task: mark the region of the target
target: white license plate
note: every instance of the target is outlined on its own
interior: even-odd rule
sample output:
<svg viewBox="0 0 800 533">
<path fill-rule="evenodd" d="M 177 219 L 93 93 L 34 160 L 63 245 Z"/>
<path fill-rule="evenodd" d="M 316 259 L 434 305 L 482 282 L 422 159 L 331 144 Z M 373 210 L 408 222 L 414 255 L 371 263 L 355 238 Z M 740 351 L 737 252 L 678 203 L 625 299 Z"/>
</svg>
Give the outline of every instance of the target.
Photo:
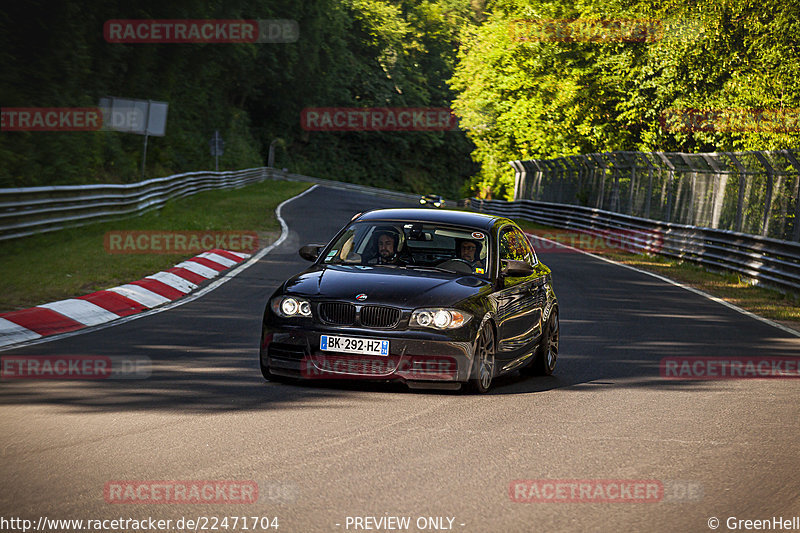
<svg viewBox="0 0 800 533">
<path fill-rule="evenodd" d="M 321 335 L 320 348 L 323 351 L 350 353 L 365 355 L 389 356 L 389 340 L 383 340 L 333 336 L 325 335 Z"/>
</svg>

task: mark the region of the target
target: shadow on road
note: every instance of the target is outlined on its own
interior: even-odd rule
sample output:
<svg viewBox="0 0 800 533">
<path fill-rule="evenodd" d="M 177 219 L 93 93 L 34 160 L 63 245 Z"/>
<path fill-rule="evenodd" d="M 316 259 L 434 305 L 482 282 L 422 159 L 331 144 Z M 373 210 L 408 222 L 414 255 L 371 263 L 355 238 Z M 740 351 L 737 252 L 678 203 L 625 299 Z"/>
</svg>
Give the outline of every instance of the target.
<svg viewBox="0 0 800 533">
<path fill-rule="evenodd" d="M 136 411 L 182 411 L 219 412 L 248 410 L 299 409 L 312 405 L 336 408 L 355 402 L 379 401 L 387 395 L 408 394 L 459 396 L 462 392 L 409 390 L 399 383 L 309 381 L 298 383 L 273 383 L 264 381 L 258 368 L 258 319 L 234 309 L 220 310 L 211 315 L 186 307 L 181 313 L 199 313 L 182 322 L 195 325 L 190 329 L 179 329 L 173 324 L 148 324 L 146 339 L 129 338 L 123 324 L 113 346 L 91 338 L 99 332 L 73 338 L 76 345 L 58 355 L 146 356 L 152 362 L 152 374 L 145 379 L 69 380 L 3 380 L 0 384 L 0 405 L 53 405 L 85 412 Z M 687 392 L 710 390 L 710 383 L 703 381 L 664 379 L 658 373 L 661 358 L 693 355 L 740 356 L 767 352 L 773 356 L 797 356 L 797 345 L 788 339 L 750 337 L 748 346 L 735 336 L 724 342 L 716 335 L 710 338 L 705 328 L 720 329 L 720 324 L 705 324 L 696 318 L 654 317 L 661 325 L 656 331 L 684 331 L 683 341 L 661 339 L 658 334 L 631 331 L 627 339 L 602 334 L 624 326 L 607 320 L 601 324 L 588 324 L 563 317 L 561 355 L 554 375 L 547 377 L 526 377 L 516 373 L 496 379 L 489 395 L 532 394 L 556 390 L 605 390 L 609 388 L 646 388 Z M 239 331 L 239 341 L 226 340 L 229 331 Z M 36 346 L 14 352 L 37 354 Z M 331 398 L 347 399 L 343 403 L 329 402 Z M 92 346 L 91 352 L 80 346 Z M 157 338 L 161 343 L 146 342 Z M 157 315 L 142 320 L 157 319 Z M 690 330 L 692 339 L 685 337 Z"/>
<path fill-rule="evenodd" d="M 261 317 L 267 297 L 281 281 L 305 267 L 294 251 L 321 227 L 336 226 L 324 221 L 325 210 L 310 211 L 292 203 L 288 213 L 295 222 L 286 244 L 248 271 L 203 298 L 166 312 L 96 331 L 43 344 L 0 353 L 0 357 L 11 355 L 66 355 L 145 356 L 152 362 L 152 374 L 147 379 L 63 381 L 45 380 L 3 380 L 0 384 L 0 405 L 48 405 L 88 412 L 135 410 L 219 412 L 249 410 L 300 409 L 314 404 L 338 409 L 351 402 L 388 401 L 396 394 L 459 395 L 453 392 L 411 391 L 399 384 L 376 384 L 358 381 L 287 384 L 264 382 L 257 365 Z M 524 378 L 517 373 L 497 379 L 489 395 L 533 394 L 556 390 L 606 390 L 610 388 L 645 388 L 688 392 L 709 390 L 710 382 L 663 379 L 658 369 L 663 358 L 703 356 L 726 357 L 759 356 L 798 357 L 800 340 L 772 327 L 706 299 L 647 276 L 581 254 L 541 254 L 542 259 L 552 270 L 560 307 L 561 329 L 560 357 L 554 377 Z M 332 193 L 321 189 L 305 197 L 327 202 Z M 330 402 L 331 398 L 346 400 L 340 403 Z"/>
</svg>

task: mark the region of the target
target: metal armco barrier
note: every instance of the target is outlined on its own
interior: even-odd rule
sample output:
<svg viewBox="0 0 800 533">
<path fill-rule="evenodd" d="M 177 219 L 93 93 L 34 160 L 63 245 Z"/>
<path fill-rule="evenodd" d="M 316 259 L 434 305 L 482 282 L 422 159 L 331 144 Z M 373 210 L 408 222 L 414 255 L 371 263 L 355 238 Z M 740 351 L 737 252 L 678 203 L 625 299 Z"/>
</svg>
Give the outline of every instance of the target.
<svg viewBox="0 0 800 533">
<path fill-rule="evenodd" d="M 239 171 L 225 172 L 193 172 L 128 184 L 83 185 L 0 189 L 0 240 L 4 240 L 119 218 L 138 215 L 162 207 L 168 200 L 192 195 L 205 190 L 235 188 L 266 179 L 269 175 L 264 167 Z"/>
<path fill-rule="evenodd" d="M 514 198 L 598 208 L 613 212 L 668 222 L 740 232 L 800 242 L 800 154 L 790 149 L 771 151 L 727 152 L 718 153 L 620 152 L 598 153 L 537 160 L 514 161 L 510 163 L 516 172 Z"/>
<path fill-rule="evenodd" d="M 350 189 L 393 198 L 407 200 L 420 198 L 415 195 L 293 174 L 267 167 L 260 167 L 245 170 L 222 172 L 191 172 L 129 184 L 83 185 L 0 189 L 0 241 L 104 221 L 140 215 L 163 206 L 168 200 L 187 196 L 208 190 L 237 188 L 267 179 L 281 179 L 316 183 L 331 187 Z"/>
<path fill-rule="evenodd" d="M 732 271 L 758 282 L 794 292 L 800 291 L 800 244 L 781 240 L 724 230 L 704 228 L 640 218 L 589 207 L 524 200 L 513 201 L 471 199 L 472 209 L 492 214 L 527 220 L 559 228 L 570 229 L 603 238 L 613 235 L 616 240 L 625 247 L 689 261 L 714 269 Z"/>
</svg>

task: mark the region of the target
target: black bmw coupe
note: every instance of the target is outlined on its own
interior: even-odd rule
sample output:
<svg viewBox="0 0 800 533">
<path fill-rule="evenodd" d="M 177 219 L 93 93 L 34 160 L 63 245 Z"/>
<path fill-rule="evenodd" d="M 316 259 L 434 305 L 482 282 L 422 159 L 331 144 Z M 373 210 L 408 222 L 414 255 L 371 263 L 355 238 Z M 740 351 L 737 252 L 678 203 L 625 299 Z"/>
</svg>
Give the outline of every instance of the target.
<svg viewBox="0 0 800 533">
<path fill-rule="evenodd" d="M 540 262 L 523 231 L 510 219 L 471 212 L 421 209 L 381 209 L 357 215 L 327 244 L 314 244 L 301 247 L 300 255 L 314 264 L 282 284 L 266 303 L 261 341 L 260 368 L 267 380 L 306 379 L 344 379 L 399 380 L 411 387 L 457 389 L 466 384 L 473 392 L 488 392 L 495 377 L 517 370 L 526 374 L 551 375 L 555 367 L 559 343 L 559 311 L 550 269 Z"/>
</svg>

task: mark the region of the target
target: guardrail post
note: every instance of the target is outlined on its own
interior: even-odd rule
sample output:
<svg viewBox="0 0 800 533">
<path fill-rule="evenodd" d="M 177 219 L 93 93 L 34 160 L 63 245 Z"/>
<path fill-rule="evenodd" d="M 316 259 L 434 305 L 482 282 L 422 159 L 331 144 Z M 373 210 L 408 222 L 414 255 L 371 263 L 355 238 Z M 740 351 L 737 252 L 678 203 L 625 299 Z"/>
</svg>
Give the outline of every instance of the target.
<svg viewBox="0 0 800 533">
<path fill-rule="evenodd" d="M 593 176 L 599 167 L 600 173 L 600 185 L 599 194 L 596 203 L 596 208 L 601 209 L 603 208 L 604 201 L 605 181 L 607 167 L 600 154 L 593 153 L 595 154 L 588 154 L 593 160 L 595 167 L 593 170 Z"/>
<path fill-rule="evenodd" d="M 547 188 L 548 183 L 552 183 L 552 174 L 553 172 L 550 160 L 540 160 L 539 164 L 542 169 L 542 178 L 539 180 L 536 195 L 537 201 L 546 201 L 543 191 Z"/>
<path fill-rule="evenodd" d="M 552 159 L 551 163 L 553 170 L 553 177 L 552 188 L 555 189 L 553 199 L 550 201 L 559 202 L 560 204 L 560 190 L 562 186 L 563 174 L 563 166 L 560 161 L 560 159 Z"/>
<path fill-rule="evenodd" d="M 667 187 L 666 212 L 666 221 L 671 223 L 672 213 L 673 194 L 674 182 L 674 170 L 670 170 L 669 175 Z"/>
<path fill-rule="evenodd" d="M 661 218 L 670 223 L 672 215 L 673 188 L 675 167 L 673 163 L 669 160 L 664 152 L 656 152 L 655 154 L 657 155 L 669 170 L 669 174 L 668 181 L 666 185 L 666 215 Z"/>
<path fill-rule="evenodd" d="M 690 190 L 689 196 L 690 198 L 689 206 L 688 223 L 692 225 L 697 225 L 697 221 L 701 219 L 702 212 L 699 212 L 698 205 L 696 205 L 696 200 L 700 200 L 698 203 L 702 204 L 702 195 L 698 194 L 697 176 L 698 170 L 691 156 L 693 154 L 679 153 L 680 157 L 688 167 L 691 173 Z M 680 222 L 686 222 L 685 217 L 681 217 Z"/>
<path fill-rule="evenodd" d="M 713 195 L 712 202 L 711 227 L 715 229 L 719 227 L 719 221 L 722 211 L 724 201 L 724 197 L 728 178 L 727 173 L 723 173 L 715 154 L 701 154 L 709 167 L 713 170 L 714 176 L 712 195 Z"/>
<path fill-rule="evenodd" d="M 767 188 L 765 197 L 764 214 L 762 222 L 762 236 L 767 236 L 769 228 L 770 214 L 773 194 L 774 178 L 774 170 L 762 153 L 758 152 L 753 152 L 753 154 L 762 166 L 766 169 L 767 175 Z"/>
<path fill-rule="evenodd" d="M 725 155 L 731 159 L 731 160 L 737 168 L 739 176 L 737 208 L 735 227 L 735 231 L 740 232 L 742 231 L 743 223 L 743 210 L 747 172 L 742 164 L 733 153 L 724 152 Z"/>
<path fill-rule="evenodd" d="M 800 241 L 800 173 L 795 180 L 795 207 L 793 231 L 792 236 L 792 240 L 796 241 Z"/>
<path fill-rule="evenodd" d="M 533 193 L 534 179 L 537 175 L 538 171 L 538 167 L 533 160 L 526 160 L 521 162 L 525 170 L 525 178 L 523 184 L 522 197 L 526 199 L 533 199 Z"/>
<path fill-rule="evenodd" d="M 542 181 L 545 176 L 545 172 L 547 172 L 547 167 L 544 162 L 537 159 L 534 159 L 530 162 L 536 165 L 536 180 L 533 184 L 533 189 L 531 192 L 531 200 L 540 200 L 541 196 L 540 192 L 542 188 Z"/>
<path fill-rule="evenodd" d="M 647 162 L 648 168 L 648 182 L 646 192 L 646 200 L 644 218 L 650 218 L 651 206 L 653 183 L 653 172 L 655 168 L 649 157 L 643 155 L 643 159 Z"/>
<path fill-rule="evenodd" d="M 586 206 L 589 206 L 589 199 L 588 192 L 586 197 L 584 199 L 584 187 L 586 187 L 587 192 L 590 187 L 589 180 L 594 178 L 594 170 L 591 165 L 588 156 L 584 155 L 581 155 L 582 178 L 578 194 L 581 196 L 577 198 L 579 204 Z"/>
<path fill-rule="evenodd" d="M 565 157 L 559 157 L 557 160 L 561 166 L 560 177 L 558 181 L 558 192 L 556 197 L 556 201 L 561 204 L 565 203 L 564 194 L 564 189 L 567 185 L 567 181 L 572 173 L 572 165 L 570 160 Z"/>
<path fill-rule="evenodd" d="M 637 159 L 635 153 L 623 152 L 622 156 L 626 161 L 630 167 L 631 171 L 630 175 L 629 196 L 629 200 L 627 212 L 629 215 L 633 215 L 634 195 L 636 184 Z"/>
<path fill-rule="evenodd" d="M 268 162 L 267 166 L 274 167 L 275 155 L 275 149 L 277 145 L 279 145 L 285 148 L 285 141 L 281 138 L 275 138 L 270 144 L 269 148 L 268 157 Z"/>
<path fill-rule="evenodd" d="M 620 187 L 619 183 L 620 179 L 620 165 L 616 152 L 610 152 L 605 155 L 610 159 L 612 166 L 612 178 L 613 180 L 612 191 L 609 210 L 616 212 L 620 212 L 620 193 L 619 189 Z"/>
<path fill-rule="evenodd" d="M 552 190 L 556 185 L 559 180 L 561 175 L 560 166 L 556 160 L 548 160 L 549 170 L 550 174 L 548 182 L 550 185 L 551 193 L 552 195 Z"/>
<path fill-rule="evenodd" d="M 524 186 L 526 175 L 525 168 L 520 160 L 510 161 L 509 163 L 515 171 L 514 192 L 514 200 L 524 199 Z"/>
<path fill-rule="evenodd" d="M 554 160 L 559 165 L 558 178 L 558 183 L 556 189 L 556 196 L 555 201 L 558 203 L 563 203 L 563 190 L 566 179 L 566 174 L 569 168 L 568 164 L 565 157 L 561 157 Z"/>
<path fill-rule="evenodd" d="M 800 241 L 800 163 L 795 156 L 795 155 L 792 149 L 779 151 L 783 155 L 798 174 L 795 183 L 794 194 L 795 204 L 795 208 L 793 224 L 792 241 Z"/>
</svg>

